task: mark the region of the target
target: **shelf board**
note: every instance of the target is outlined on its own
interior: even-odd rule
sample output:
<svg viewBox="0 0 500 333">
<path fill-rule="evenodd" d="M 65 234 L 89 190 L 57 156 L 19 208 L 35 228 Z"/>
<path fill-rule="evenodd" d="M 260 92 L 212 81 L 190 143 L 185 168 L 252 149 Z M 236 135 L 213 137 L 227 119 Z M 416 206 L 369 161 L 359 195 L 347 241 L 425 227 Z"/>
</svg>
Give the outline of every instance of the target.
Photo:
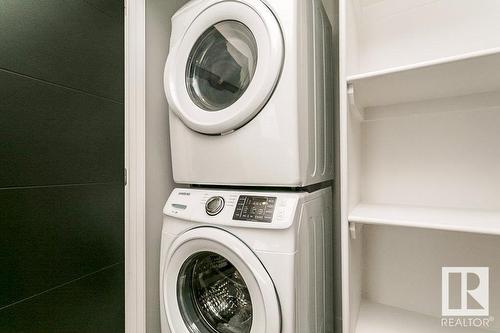
<svg viewBox="0 0 500 333">
<path fill-rule="evenodd" d="M 359 108 L 365 108 L 422 101 L 490 92 L 500 90 L 500 47 L 477 52 L 399 67 L 349 76 L 346 81 L 352 86 Z"/>
<path fill-rule="evenodd" d="M 349 215 L 349 222 L 380 225 L 389 225 L 410 227 L 432 229 L 487 234 L 500 235 L 500 211 L 494 211 L 467 209 L 456 209 L 393 205 L 371 204 L 358 204 Z"/>
<path fill-rule="evenodd" d="M 464 328 L 460 327 L 454 328 L 445 328 L 441 326 L 440 318 L 426 315 L 393 307 L 367 301 L 363 300 L 361 306 L 355 333 L 447 333 L 455 332 L 456 333 L 484 333 L 491 332 L 490 330 L 474 328 Z"/>
</svg>

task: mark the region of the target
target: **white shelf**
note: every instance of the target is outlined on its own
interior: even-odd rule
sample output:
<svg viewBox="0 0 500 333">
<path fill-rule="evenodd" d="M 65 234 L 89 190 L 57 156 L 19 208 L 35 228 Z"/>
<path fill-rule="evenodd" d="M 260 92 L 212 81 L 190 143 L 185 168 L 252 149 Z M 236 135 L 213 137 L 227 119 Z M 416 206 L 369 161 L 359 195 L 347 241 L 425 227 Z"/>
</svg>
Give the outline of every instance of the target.
<svg viewBox="0 0 500 333">
<path fill-rule="evenodd" d="M 476 233 L 485 234 L 500 235 L 500 211 L 495 211 L 464 209 L 455 209 L 441 208 L 389 205 L 358 204 L 349 215 L 349 222 L 380 225 L 389 225 L 410 227 L 432 229 Z"/>
<path fill-rule="evenodd" d="M 371 302 L 364 300 L 361 305 L 358 321 L 355 333 L 452 333 L 481 333 L 492 332 L 486 329 L 468 328 L 445 328 L 441 326 L 440 318 L 430 316 L 380 304 Z"/>
<path fill-rule="evenodd" d="M 500 90 L 500 47 L 487 50 L 446 58 L 372 72 L 354 75 L 347 78 L 348 84 L 352 85 L 358 108 L 365 108 L 444 98 L 477 94 Z"/>
</svg>

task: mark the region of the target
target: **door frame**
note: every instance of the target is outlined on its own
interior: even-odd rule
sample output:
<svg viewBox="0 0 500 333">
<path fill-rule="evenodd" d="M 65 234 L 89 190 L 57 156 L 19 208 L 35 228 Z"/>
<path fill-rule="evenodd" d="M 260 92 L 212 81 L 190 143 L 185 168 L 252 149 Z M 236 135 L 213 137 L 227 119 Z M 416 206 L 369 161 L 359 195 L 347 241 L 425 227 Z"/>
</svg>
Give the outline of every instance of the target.
<svg viewBox="0 0 500 333">
<path fill-rule="evenodd" d="M 145 0 L 124 0 L 125 30 L 125 166 L 126 170 L 125 205 L 125 333 L 146 333 L 146 205 L 145 185 L 146 181 L 145 167 L 146 167 L 145 152 L 146 134 L 145 130 L 146 120 L 145 109 L 146 105 L 145 92 L 145 56 L 146 23 Z"/>
</svg>

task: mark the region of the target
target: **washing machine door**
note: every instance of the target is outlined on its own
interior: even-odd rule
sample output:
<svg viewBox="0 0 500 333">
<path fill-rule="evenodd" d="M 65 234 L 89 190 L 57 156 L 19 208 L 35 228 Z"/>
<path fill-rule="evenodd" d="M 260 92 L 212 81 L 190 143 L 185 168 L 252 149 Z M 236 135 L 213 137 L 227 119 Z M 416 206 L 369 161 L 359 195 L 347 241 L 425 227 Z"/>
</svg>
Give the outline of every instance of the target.
<svg viewBox="0 0 500 333">
<path fill-rule="evenodd" d="M 281 72 L 284 54 L 283 38 L 279 24 L 270 9 L 260 0 L 214 0 L 203 2 L 204 6 L 188 27 L 181 38 L 171 47 L 165 68 L 164 79 L 165 92 L 171 109 L 192 130 L 206 134 L 222 134 L 230 132 L 246 124 L 261 110 L 273 92 Z"/>
<path fill-rule="evenodd" d="M 166 263 L 162 278 L 162 300 L 165 305 L 166 316 L 171 333 L 279 333 L 281 329 L 281 319 L 278 298 L 272 281 L 262 264 L 252 251 L 239 239 L 227 232 L 216 228 L 204 227 L 190 230 L 179 237 L 172 246 L 166 258 Z"/>
</svg>

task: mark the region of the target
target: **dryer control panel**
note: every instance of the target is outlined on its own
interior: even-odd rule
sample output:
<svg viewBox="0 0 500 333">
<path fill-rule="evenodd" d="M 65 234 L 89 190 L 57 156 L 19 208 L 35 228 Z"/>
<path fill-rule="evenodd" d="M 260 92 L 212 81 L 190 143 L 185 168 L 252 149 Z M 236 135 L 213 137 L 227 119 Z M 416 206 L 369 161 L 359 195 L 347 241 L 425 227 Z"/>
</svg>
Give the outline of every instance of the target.
<svg viewBox="0 0 500 333">
<path fill-rule="evenodd" d="M 260 196 L 240 195 L 233 216 L 233 220 L 260 222 L 268 223 L 272 222 L 276 201 L 277 197 Z"/>
</svg>

